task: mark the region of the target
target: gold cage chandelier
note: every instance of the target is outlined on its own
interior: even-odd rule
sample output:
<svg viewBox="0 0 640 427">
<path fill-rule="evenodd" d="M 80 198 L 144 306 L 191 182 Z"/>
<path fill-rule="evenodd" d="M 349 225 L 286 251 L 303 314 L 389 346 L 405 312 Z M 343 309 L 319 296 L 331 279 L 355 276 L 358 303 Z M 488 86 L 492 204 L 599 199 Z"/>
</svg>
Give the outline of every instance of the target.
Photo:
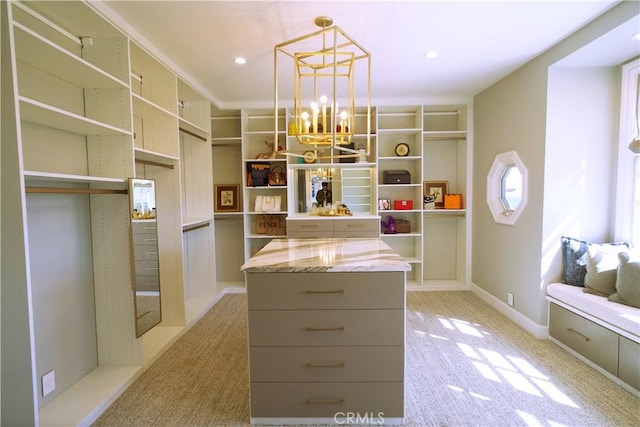
<svg viewBox="0 0 640 427">
<path fill-rule="evenodd" d="M 370 154 L 371 106 L 371 55 L 337 26 L 332 26 L 333 21 L 330 17 L 322 16 L 315 19 L 315 23 L 321 30 L 276 45 L 274 51 L 274 102 L 277 136 L 279 101 L 279 67 L 278 58 L 283 54 L 293 61 L 293 107 L 288 124 L 288 135 L 296 137 L 297 147 L 293 144 L 286 150 L 277 152 L 279 154 L 305 158 L 306 160 L 347 158 Z M 356 123 L 355 99 L 366 104 L 366 116 L 358 114 L 358 120 L 366 122 L 366 131 L 362 123 Z M 356 125 L 363 134 L 365 144 L 357 149 L 353 148 Z"/>
</svg>

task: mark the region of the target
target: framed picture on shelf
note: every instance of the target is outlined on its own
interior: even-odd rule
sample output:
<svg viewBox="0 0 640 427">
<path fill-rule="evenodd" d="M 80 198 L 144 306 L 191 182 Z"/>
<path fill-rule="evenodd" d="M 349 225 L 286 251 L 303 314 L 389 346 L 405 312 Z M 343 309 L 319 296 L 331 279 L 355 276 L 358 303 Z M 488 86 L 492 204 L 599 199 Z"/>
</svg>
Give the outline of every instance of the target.
<svg viewBox="0 0 640 427">
<path fill-rule="evenodd" d="M 239 185 L 235 184 L 214 184 L 214 193 L 215 199 L 214 208 L 215 212 L 240 212 L 239 195 Z"/>
<path fill-rule="evenodd" d="M 435 209 L 444 209 L 444 195 L 448 193 L 448 181 L 424 181 L 423 186 L 423 196 L 431 195 L 435 203 Z"/>
<path fill-rule="evenodd" d="M 391 200 L 389 199 L 378 199 L 378 210 L 390 210 L 391 208 Z"/>
</svg>

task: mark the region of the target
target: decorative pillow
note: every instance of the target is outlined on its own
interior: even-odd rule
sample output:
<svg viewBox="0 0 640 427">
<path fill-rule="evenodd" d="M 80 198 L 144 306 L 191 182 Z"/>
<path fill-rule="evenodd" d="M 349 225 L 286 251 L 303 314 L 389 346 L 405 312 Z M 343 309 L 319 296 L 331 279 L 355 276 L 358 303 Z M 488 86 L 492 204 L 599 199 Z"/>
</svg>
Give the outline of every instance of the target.
<svg viewBox="0 0 640 427">
<path fill-rule="evenodd" d="M 587 263 L 586 267 L 587 271 L 585 278 L 585 292 L 607 297 L 616 292 L 616 280 L 618 264 L 618 253 L 625 252 L 629 249 L 626 245 L 614 245 L 610 244 L 596 245 L 592 244 L 588 246 L 587 255 Z"/>
<path fill-rule="evenodd" d="M 632 260 L 629 253 L 622 252 L 618 254 L 619 263 L 617 271 L 617 277 L 615 287 L 617 291 L 607 298 L 612 301 L 640 308 L 640 257 L 636 256 Z"/>
<path fill-rule="evenodd" d="M 577 286 L 584 286 L 584 282 L 586 273 L 586 267 L 587 251 L 589 243 L 569 237 L 561 236 L 563 260 L 563 266 L 562 283 Z"/>
</svg>

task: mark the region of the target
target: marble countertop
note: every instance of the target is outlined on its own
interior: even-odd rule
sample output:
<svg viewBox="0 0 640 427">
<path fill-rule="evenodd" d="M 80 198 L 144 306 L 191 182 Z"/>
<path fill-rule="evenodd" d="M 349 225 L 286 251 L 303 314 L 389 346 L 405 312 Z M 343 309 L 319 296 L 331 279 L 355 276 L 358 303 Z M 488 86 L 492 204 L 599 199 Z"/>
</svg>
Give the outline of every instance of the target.
<svg viewBox="0 0 640 427">
<path fill-rule="evenodd" d="M 250 272 L 354 272 L 377 271 L 410 271 L 410 265 L 383 241 L 377 238 L 361 239 L 275 239 L 270 242 L 241 267 L 241 271 Z"/>
</svg>

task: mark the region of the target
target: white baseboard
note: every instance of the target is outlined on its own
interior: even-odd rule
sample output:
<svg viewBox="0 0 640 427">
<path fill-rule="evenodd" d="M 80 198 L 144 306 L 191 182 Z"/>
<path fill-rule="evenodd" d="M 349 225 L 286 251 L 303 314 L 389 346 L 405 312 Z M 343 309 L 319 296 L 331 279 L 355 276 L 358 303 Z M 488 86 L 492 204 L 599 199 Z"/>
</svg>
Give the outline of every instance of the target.
<svg viewBox="0 0 640 427">
<path fill-rule="evenodd" d="M 471 291 L 481 299 L 532 335 L 537 338 L 544 339 L 548 338 L 548 325 L 539 325 L 499 299 L 472 283 L 471 286 Z"/>
</svg>

